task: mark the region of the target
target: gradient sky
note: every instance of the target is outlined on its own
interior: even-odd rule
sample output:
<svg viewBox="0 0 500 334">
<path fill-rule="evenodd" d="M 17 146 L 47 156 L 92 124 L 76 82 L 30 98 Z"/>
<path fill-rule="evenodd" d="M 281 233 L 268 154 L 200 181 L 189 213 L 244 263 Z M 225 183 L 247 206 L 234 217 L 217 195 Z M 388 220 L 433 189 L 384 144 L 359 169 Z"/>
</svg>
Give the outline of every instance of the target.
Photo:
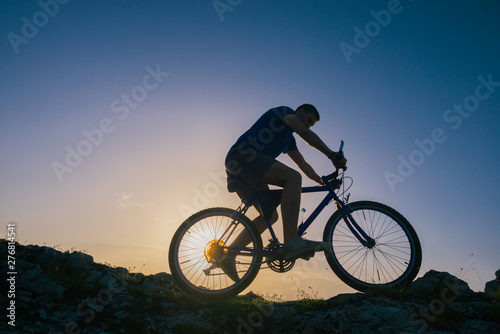
<svg viewBox="0 0 500 334">
<path fill-rule="evenodd" d="M 312 128 L 333 150 L 344 140 L 349 174 L 354 180 L 350 200 L 374 200 L 392 206 L 408 218 L 420 236 L 424 255 L 421 276 L 430 269 L 450 272 L 467 281 L 474 290 L 481 290 L 500 267 L 499 218 L 500 58 L 499 5 L 494 1 L 234 1 L 220 0 L 216 10 L 213 1 L 66 1 L 1 1 L 0 88 L 0 222 L 17 222 L 18 242 L 84 250 L 97 260 L 147 273 L 168 272 L 167 249 L 174 231 L 190 213 L 212 206 L 237 207 L 239 199 L 225 190 L 223 161 L 228 148 L 266 109 L 283 105 L 295 108 L 303 103 L 313 103 L 321 113 L 321 121 Z M 299 289 L 325 298 L 351 290 L 332 273 L 322 255 L 298 264 L 292 272 L 282 275 L 263 270 L 248 290 L 295 299 Z M 299 148 L 320 175 L 331 172 L 329 160 L 299 140 Z M 305 237 L 319 239 L 327 219 L 334 209 L 330 206 Z M 303 205 L 310 213 L 320 196 L 304 195 Z"/>
</svg>

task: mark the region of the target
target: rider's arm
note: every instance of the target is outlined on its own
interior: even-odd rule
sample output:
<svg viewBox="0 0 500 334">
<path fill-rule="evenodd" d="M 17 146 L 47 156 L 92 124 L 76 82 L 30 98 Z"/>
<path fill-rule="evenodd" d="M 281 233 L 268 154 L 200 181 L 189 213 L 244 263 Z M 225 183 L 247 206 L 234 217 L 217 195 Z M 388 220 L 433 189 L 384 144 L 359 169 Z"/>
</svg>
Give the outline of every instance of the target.
<svg viewBox="0 0 500 334">
<path fill-rule="evenodd" d="M 323 184 L 321 178 L 314 170 L 305 160 L 302 154 L 297 150 L 291 150 L 293 151 L 288 151 L 286 152 L 291 159 L 307 177 L 316 182 L 319 184 Z"/>
<path fill-rule="evenodd" d="M 346 161 L 343 157 L 339 157 L 339 154 L 330 149 L 319 137 L 319 136 L 303 124 L 301 120 L 295 115 L 290 114 L 285 116 L 285 121 L 295 133 L 296 133 L 308 144 L 324 154 L 329 158 L 336 167 L 341 167 L 345 165 Z"/>
</svg>

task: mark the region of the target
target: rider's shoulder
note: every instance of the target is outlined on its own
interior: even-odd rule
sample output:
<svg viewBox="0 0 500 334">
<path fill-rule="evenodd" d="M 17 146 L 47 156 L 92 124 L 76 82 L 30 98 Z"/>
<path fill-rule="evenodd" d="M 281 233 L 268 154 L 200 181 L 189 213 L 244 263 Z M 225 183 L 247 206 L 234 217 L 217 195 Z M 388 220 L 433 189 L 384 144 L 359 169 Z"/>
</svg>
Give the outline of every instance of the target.
<svg viewBox="0 0 500 334">
<path fill-rule="evenodd" d="M 272 113 L 278 116 L 282 117 L 286 115 L 296 115 L 296 112 L 291 108 L 287 106 L 280 106 L 278 107 L 273 108 L 269 110 L 268 109 L 268 113 Z"/>
</svg>

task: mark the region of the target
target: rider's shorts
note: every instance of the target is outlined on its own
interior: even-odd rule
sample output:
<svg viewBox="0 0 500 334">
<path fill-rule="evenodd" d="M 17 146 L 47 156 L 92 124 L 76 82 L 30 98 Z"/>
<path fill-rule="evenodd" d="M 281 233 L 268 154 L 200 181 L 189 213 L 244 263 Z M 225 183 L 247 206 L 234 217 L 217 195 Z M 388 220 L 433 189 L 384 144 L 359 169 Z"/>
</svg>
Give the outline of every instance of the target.
<svg viewBox="0 0 500 334">
<path fill-rule="evenodd" d="M 229 192 L 236 192 L 241 199 L 246 201 L 250 200 L 255 191 L 259 191 L 259 200 L 264 214 L 268 219 L 280 203 L 281 193 L 275 193 L 267 192 L 269 189 L 268 185 L 261 183 L 262 178 L 272 164 L 276 162 L 274 158 L 256 150 L 251 148 L 243 149 L 232 148 L 227 154 L 225 162 Z"/>
</svg>

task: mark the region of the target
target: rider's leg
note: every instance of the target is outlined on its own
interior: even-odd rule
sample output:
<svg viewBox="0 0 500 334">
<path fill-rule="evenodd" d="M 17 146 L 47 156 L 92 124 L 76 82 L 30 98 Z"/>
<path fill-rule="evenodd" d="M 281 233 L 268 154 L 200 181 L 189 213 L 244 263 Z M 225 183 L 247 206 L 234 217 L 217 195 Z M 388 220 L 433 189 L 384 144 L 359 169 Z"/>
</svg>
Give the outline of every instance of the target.
<svg viewBox="0 0 500 334">
<path fill-rule="evenodd" d="M 244 247 L 248 245 L 252 241 L 250 235 L 244 231 L 231 243 L 231 247 Z M 261 235 L 268 227 L 265 219 L 262 214 L 255 218 L 252 222 L 257 228 Z M 271 214 L 269 220 L 272 226 L 278 219 L 278 214 L 276 210 Z M 256 209 L 260 212 L 257 204 Z"/>
<path fill-rule="evenodd" d="M 294 170 L 276 161 L 268 170 L 262 179 L 264 183 L 276 185 L 283 187 L 281 201 L 281 205 L 284 235 L 284 246 L 280 251 L 284 256 L 284 260 L 292 260 L 304 254 L 321 250 L 327 250 L 331 247 L 325 242 L 320 242 L 307 240 L 297 237 L 297 229 L 301 192 L 301 175 Z"/>
<path fill-rule="evenodd" d="M 285 165 L 277 161 L 272 164 L 262 178 L 263 183 L 275 185 L 282 187 L 283 189 L 281 200 L 281 207 L 284 235 L 284 244 L 290 244 L 297 236 L 297 228 L 300 205 L 301 189 L 301 174 L 293 169 Z"/>
<path fill-rule="evenodd" d="M 256 218 L 252 221 L 257 228 L 259 232 L 259 234 L 261 234 L 268 229 L 268 226 L 266 220 L 262 214 Z M 276 210 L 275 210 L 271 215 L 269 219 L 270 224 L 273 225 L 278 219 L 278 214 Z"/>
<path fill-rule="evenodd" d="M 239 279 L 238 271 L 236 265 L 235 256 L 230 255 L 219 265 L 226 275 L 228 275 L 233 281 L 237 282 Z M 249 233 L 245 231 L 242 231 L 231 244 L 230 247 L 244 247 L 251 243 L 252 241 Z M 257 228 L 261 235 L 267 228 L 267 224 L 265 219 L 262 214 L 256 218 L 252 221 Z M 269 219 L 270 223 L 273 224 L 278 220 L 278 215 L 275 209 L 274 211 Z M 260 212 L 260 210 L 257 205 L 256 209 Z"/>
<path fill-rule="evenodd" d="M 301 188 L 301 174 L 293 169 L 277 161 L 275 161 L 268 169 L 261 180 L 262 183 L 279 186 L 283 188 L 281 199 L 281 207 L 284 235 L 284 244 L 289 244 L 293 239 L 297 237 L 297 226 L 300 206 Z M 249 234 L 242 231 L 230 245 L 232 247 L 243 247 L 249 244 L 251 241 Z M 267 229 L 267 225 L 262 214 L 253 221 L 261 234 Z M 276 210 L 270 217 L 271 224 L 277 221 L 278 217 Z M 260 211 L 257 205 L 257 210 Z"/>
</svg>

